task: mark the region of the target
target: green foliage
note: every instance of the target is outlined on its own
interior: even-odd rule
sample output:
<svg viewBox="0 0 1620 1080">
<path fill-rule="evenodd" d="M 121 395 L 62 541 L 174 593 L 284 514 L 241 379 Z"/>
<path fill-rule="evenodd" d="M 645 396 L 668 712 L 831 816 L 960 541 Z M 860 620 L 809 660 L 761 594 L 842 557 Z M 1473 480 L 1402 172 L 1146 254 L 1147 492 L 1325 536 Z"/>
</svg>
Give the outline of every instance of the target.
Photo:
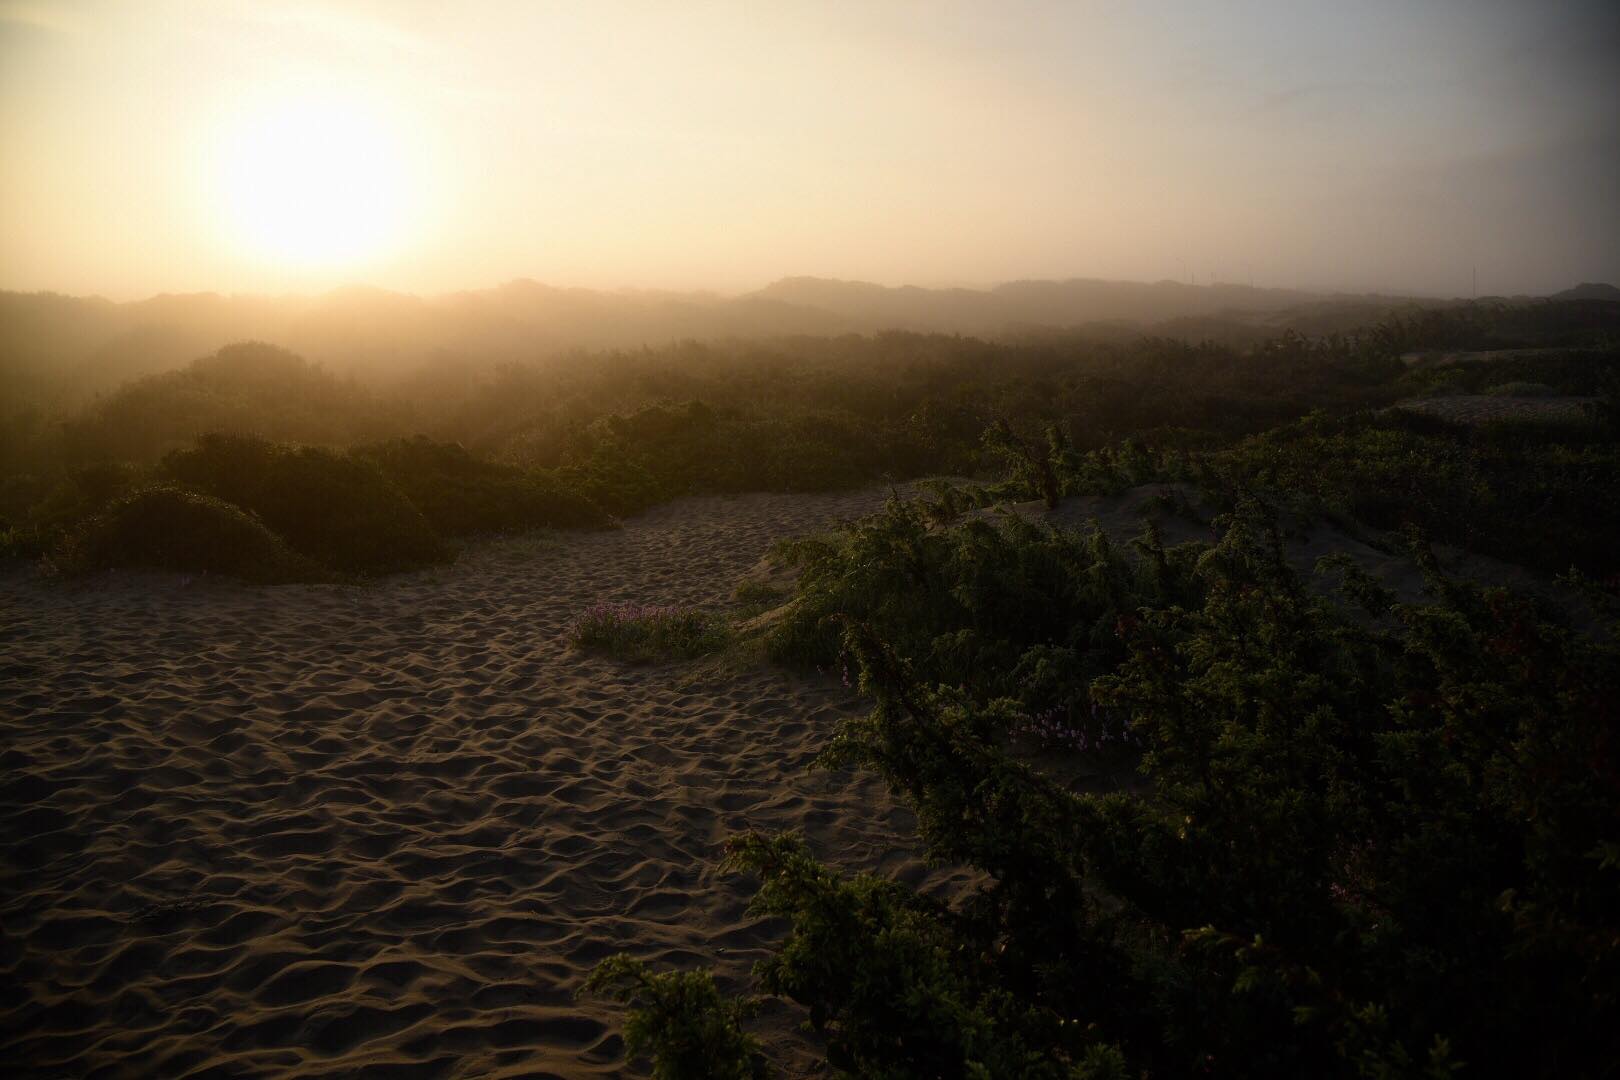
<svg viewBox="0 0 1620 1080">
<path fill-rule="evenodd" d="M 1040 718 L 1038 734 L 1087 746 L 1122 734 L 1118 724 L 1092 706 L 1085 689 L 1091 678 L 1112 669 L 1125 655 L 1117 630 L 1143 603 L 1170 604 L 1196 599 L 1197 587 L 1192 578 L 1198 545 L 1166 549 L 1151 526 L 1137 543 L 1142 559 L 1120 550 L 1100 529 L 1082 533 L 1031 523 L 1013 515 L 970 517 L 941 527 L 929 502 L 893 500 L 879 513 L 827 537 L 786 546 L 782 554 L 799 567 L 798 594 L 787 613 L 767 634 L 766 647 L 773 660 L 800 668 L 829 667 L 839 663 L 842 636 L 834 615 L 872 623 L 899 653 L 911 658 L 924 682 L 972 687 L 980 701 L 1006 697 L 1016 702 L 1026 719 Z"/>
<path fill-rule="evenodd" d="M 1551 346 L 1576 349 L 1597 344 L 1612 344 L 1613 334 L 1620 317 L 1620 304 L 1606 300 L 1533 301 L 1527 304 L 1482 299 L 1473 303 L 1428 307 L 1413 306 L 1390 315 L 1368 335 L 1381 347 L 1394 354 L 1412 350 L 1503 350 Z"/>
<path fill-rule="evenodd" d="M 29 531 L 13 526 L 2 526 L 0 530 L 0 559 L 29 559 L 36 558 L 42 554 L 44 549 L 39 544 L 36 536 Z"/>
<path fill-rule="evenodd" d="M 460 447 L 419 438 L 370 445 L 348 452 L 275 444 L 254 437 L 208 434 L 187 449 L 171 452 L 156 471 L 107 462 L 69 469 L 54 484 L 31 476 L 10 477 L 0 489 L 0 517 L 6 551 L 27 557 L 42 554 L 116 498 L 153 483 L 183 487 L 227 502 L 254 514 L 298 552 L 341 574 L 374 574 L 405 570 L 447 560 L 453 553 L 442 536 L 541 528 L 608 527 L 613 521 L 591 501 L 571 491 L 555 476 L 477 460 Z"/>
<path fill-rule="evenodd" d="M 737 586 L 733 594 L 733 598 L 737 605 L 737 614 L 740 619 L 750 618 L 783 605 L 790 597 L 791 590 L 760 581 L 745 581 Z"/>
<path fill-rule="evenodd" d="M 1374 634 L 1347 627 L 1321 600 L 1310 600 L 1238 525 L 1208 557 L 1209 598 L 1199 611 L 1157 611 L 1143 621 L 1128 662 L 1096 687 L 1102 698 L 1129 709 L 1159 791 L 1157 805 L 1098 807 L 1103 820 L 1130 823 L 1103 846 L 1092 845 L 1100 879 L 1168 927 L 1217 926 L 1190 941 L 1221 946 L 1203 957 L 1214 992 L 1272 1005 L 1222 1023 L 1234 1036 L 1275 1025 L 1284 1005 L 1294 1011 L 1302 1054 L 1340 1045 L 1362 1014 L 1383 1016 L 1376 1054 L 1420 1061 L 1441 1038 L 1465 1060 L 1489 1060 L 1522 1075 L 1556 1059 L 1572 1066 L 1597 1049 L 1589 1032 L 1617 988 L 1615 922 L 1596 898 L 1613 886 L 1592 856 L 1618 821 L 1614 767 L 1603 750 L 1613 731 L 1612 695 L 1620 670 L 1614 650 L 1540 622 L 1533 609 L 1503 592 L 1473 590 L 1433 577 L 1436 604 L 1393 608 L 1398 627 Z M 1524 893 L 1535 893 L 1562 934 L 1510 913 Z"/>
<path fill-rule="evenodd" d="M 1612 438 L 1620 434 L 1620 367 L 1610 366 L 1597 389 L 1598 397 L 1589 407 L 1588 411 L 1591 418 L 1598 428 Z"/>
<path fill-rule="evenodd" d="M 664 606 L 602 603 L 593 606 L 576 618 L 569 635 L 577 648 L 601 652 L 619 659 L 635 662 L 657 662 L 694 659 L 723 650 L 731 640 L 730 626 L 719 614 L 698 609 Z"/>
<path fill-rule="evenodd" d="M 1212 546 L 1187 549 L 1178 562 L 1145 537 L 1137 572 L 1024 525 L 1001 530 L 982 521 L 929 531 L 917 510 L 894 506 L 876 521 L 797 548 L 807 567 L 800 600 L 859 600 L 861 618 L 826 618 L 874 707 L 841 727 L 821 765 L 873 769 L 915 814 L 919 841 L 930 862 L 975 868 L 985 883 L 950 905 L 878 876 L 843 877 L 816 862 L 799 839 L 748 837 L 734 843 L 729 865 L 760 877 L 755 911 L 788 920 L 785 943 L 757 969 L 762 988 L 800 1003 L 826 1038 L 829 1063 L 850 1076 L 1175 1075 L 1442 1077 L 1482 1068 L 1511 1075 L 1590 1075 L 1620 1052 L 1607 1016 L 1620 1006 L 1620 927 L 1613 904 L 1620 861 L 1620 777 L 1612 750 L 1620 688 L 1620 655 L 1612 644 L 1557 627 L 1517 596 L 1444 579 L 1422 540 L 1411 551 L 1430 583 L 1430 602 L 1403 605 L 1343 558 L 1323 565 L 1341 576 L 1346 605 L 1307 589 L 1287 564 L 1275 522 L 1260 504 L 1241 500 Z M 1054 665 L 1046 678 L 1125 720 L 1153 788 L 1147 793 L 1082 794 L 1011 754 L 1004 736 L 1026 707 L 971 658 L 1025 647 L 1024 624 L 1055 626 L 1106 606 L 1113 643 L 1087 667 Z M 1061 551 L 1041 585 L 1018 597 L 1019 621 L 988 618 L 952 559 L 1025 568 Z M 967 620 L 986 641 L 967 651 L 941 651 L 934 629 Z"/>
<path fill-rule="evenodd" d="M 220 500 L 171 488 L 155 487 L 116 500 L 68 534 L 50 557 L 55 567 L 65 574 L 80 575 L 110 569 L 138 568 L 223 574 L 259 584 L 322 579 L 321 569 L 295 554 L 254 516 Z"/>
<path fill-rule="evenodd" d="M 625 1030 L 627 1048 L 631 1057 L 650 1055 L 654 1061 L 653 1075 L 659 1080 L 755 1080 L 769 1076 L 757 1042 L 741 1028 L 751 1011 L 749 1002 L 723 997 L 708 972 L 651 972 L 643 962 L 621 953 L 605 960 L 587 977 L 586 990 L 604 994 L 631 1007 Z"/>
<path fill-rule="evenodd" d="M 853 486 L 881 475 L 909 459 L 896 440 L 881 430 L 852 422 L 851 418 L 812 413 L 782 417 L 754 417 L 736 409 L 716 409 L 698 400 L 680 406 L 652 405 L 626 415 L 608 415 L 574 434 L 557 453 L 560 477 L 615 513 L 629 513 L 676 496 L 714 492 L 826 490 Z"/>
<path fill-rule="evenodd" d="M 90 517 L 103 511 L 116 499 L 134 490 L 145 481 L 140 471 L 126 466 L 104 463 L 70 469 L 54 483 L 32 476 L 10 477 L 0 490 L 0 522 L 6 522 L 5 544 L 10 553 L 18 557 L 37 558 L 58 545 L 66 535 Z"/>
<path fill-rule="evenodd" d="M 967 947 L 960 916 L 900 885 L 868 874 L 846 879 L 816 862 L 798 837 L 746 835 L 731 842 L 728 866 L 757 875 L 761 882 L 752 912 L 789 919 L 790 931 L 780 950 L 757 969 L 762 988 L 806 1004 L 813 1028 L 827 1040 L 828 1061 L 843 1074 L 887 1080 L 927 1076 L 1070 1077 L 1067 1063 L 1042 1053 L 1044 1039 L 1066 1035 L 1064 1018 L 1027 1006 L 997 986 L 998 960 Z M 1084 1032 L 1072 1031 L 1074 1044 L 1084 1046 Z"/>
<path fill-rule="evenodd" d="M 1062 430 L 1055 425 L 1048 426 L 1044 441 L 1026 440 L 1015 434 L 1005 419 L 1000 419 L 985 432 L 985 444 L 1011 464 L 1010 480 L 1015 484 L 1024 484 L 1038 491 L 1048 508 L 1057 508 L 1063 494 L 1061 474 L 1071 455 Z"/>
<path fill-rule="evenodd" d="M 390 383 L 386 397 L 331 375 L 280 348 L 254 343 L 231 345 L 178 371 L 138 380 L 75 415 L 48 417 L 35 407 L 13 409 L 0 426 L 0 475 L 33 478 L 44 490 L 23 508 L 0 507 L 0 523 L 21 547 L 48 545 L 60 524 L 39 524 L 34 508 L 79 465 L 122 461 L 145 465 L 211 431 L 316 446 L 354 446 L 421 510 L 441 536 L 602 522 L 596 509 L 623 516 L 677 496 L 718 492 L 822 490 L 931 474 L 1004 480 L 998 494 L 1031 497 L 1117 493 L 1153 479 L 1207 480 L 1222 466 L 1222 447 L 1318 410 L 1333 418 L 1435 390 L 1471 391 L 1531 381 L 1567 394 L 1598 395 L 1615 368 L 1616 304 L 1570 302 L 1544 305 L 1480 304 L 1397 310 L 1381 324 L 1347 331 L 1344 313 L 1297 317 L 1316 337 L 1289 330 L 1267 341 L 1246 332 L 1242 344 L 1050 335 L 998 342 L 905 333 L 712 345 L 684 342 L 663 348 L 554 358 L 545 363 L 482 369 L 451 361 Z M 1606 422 L 1549 437 L 1523 487 L 1551 477 L 1553 504 L 1516 537 L 1516 551 L 1546 551 L 1522 540 L 1537 527 L 1560 537 L 1583 469 L 1602 468 L 1615 428 Z M 1345 497 L 1377 520 L 1424 520 L 1440 539 L 1452 518 L 1438 505 L 1429 520 L 1386 504 L 1403 493 L 1369 476 Z M 1609 522 L 1602 518 L 1580 536 L 1569 561 L 1603 573 L 1596 550 Z M 1503 348 L 1456 362 L 1446 353 L 1408 368 L 1403 351 Z M 1232 463 L 1254 466 L 1250 447 Z M 1514 450 L 1497 463 L 1511 473 Z M 429 431 L 435 441 L 399 437 Z"/>
<path fill-rule="evenodd" d="M 1252 438 L 1213 456 L 1210 466 L 1229 487 L 1250 488 L 1311 513 L 1336 513 L 1385 530 L 1415 525 L 1442 541 L 1554 573 L 1573 567 L 1606 577 L 1620 570 L 1620 549 L 1612 540 L 1620 531 L 1620 444 L 1591 432 L 1511 425 L 1473 429 L 1399 411 L 1380 415 L 1364 414 L 1341 419 L 1315 416 Z"/>
<path fill-rule="evenodd" d="M 209 432 L 254 433 L 271 439 L 318 444 L 344 443 L 376 433 L 393 420 L 356 384 L 338 379 L 287 350 L 268 344 L 252 342 L 230 345 L 179 370 L 137 379 L 68 421 L 62 433 L 64 457 L 71 462 L 118 460 L 149 462 Z"/>
<path fill-rule="evenodd" d="M 476 459 L 458 444 L 435 443 L 422 436 L 355 448 L 350 456 L 374 464 L 388 481 L 405 494 L 438 532 L 449 537 L 540 528 L 606 528 L 612 520 L 589 499 L 566 488 L 560 481 L 540 473 Z"/>
<path fill-rule="evenodd" d="M 296 551 L 344 574 L 377 574 L 412 569 L 449 560 L 453 553 L 412 503 L 369 462 L 332 451 L 310 447 L 292 448 L 249 437 L 207 434 L 192 449 L 173 452 L 163 460 L 163 470 L 179 483 L 254 512 Z"/>
</svg>

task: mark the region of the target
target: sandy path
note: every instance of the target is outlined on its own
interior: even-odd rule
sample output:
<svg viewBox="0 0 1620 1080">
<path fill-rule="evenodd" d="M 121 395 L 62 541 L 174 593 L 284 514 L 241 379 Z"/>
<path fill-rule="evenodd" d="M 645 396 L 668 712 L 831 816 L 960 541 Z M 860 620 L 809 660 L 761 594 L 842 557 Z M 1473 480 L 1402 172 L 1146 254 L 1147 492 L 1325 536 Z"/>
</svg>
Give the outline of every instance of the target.
<svg viewBox="0 0 1620 1080">
<path fill-rule="evenodd" d="M 922 877 L 903 840 L 908 821 L 870 777 L 806 775 L 805 765 L 852 702 L 843 688 L 761 671 L 703 685 L 572 653 L 561 636 L 573 614 L 600 598 L 695 604 L 720 598 L 773 540 L 876 508 L 882 492 L 692 499 L 655 510 L 618 532 L 476 546 L 454 567 L 362 588 L 291 587 L 263 590 L 170 576 L 136 575 L 54 586 L 13 567 L 0 585 L 0 1073 L 15 1076 L 613 1076 L 625 1069 L 614 1008 L 573 995 L 591 965 L 620 948 L 672 965 L 720 963 L 729 977 L 747 970 L 771 931 L 742 913 L 746 888 L 713 868 L 723 837 L 741 828 L 804 828 L 817 852 L 842 863 Z"/>
</svg>

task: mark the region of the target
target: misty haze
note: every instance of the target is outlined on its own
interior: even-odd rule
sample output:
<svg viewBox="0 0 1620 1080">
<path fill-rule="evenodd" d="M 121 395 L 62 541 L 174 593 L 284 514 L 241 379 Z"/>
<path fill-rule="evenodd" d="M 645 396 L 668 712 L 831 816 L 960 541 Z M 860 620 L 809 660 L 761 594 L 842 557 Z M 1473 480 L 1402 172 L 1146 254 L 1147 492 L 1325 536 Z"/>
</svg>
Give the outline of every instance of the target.
<svg viewBox="0 0 1620 1080">
<path fill-rule="evenodd" d="M 1614 1076 L 1620 1041 L 1620 9 L 1605 3 L 699 3 L 362 0 L 0 0 L 0 1074 L 10 1077 L 1036 1078 Z"/>
</svg>

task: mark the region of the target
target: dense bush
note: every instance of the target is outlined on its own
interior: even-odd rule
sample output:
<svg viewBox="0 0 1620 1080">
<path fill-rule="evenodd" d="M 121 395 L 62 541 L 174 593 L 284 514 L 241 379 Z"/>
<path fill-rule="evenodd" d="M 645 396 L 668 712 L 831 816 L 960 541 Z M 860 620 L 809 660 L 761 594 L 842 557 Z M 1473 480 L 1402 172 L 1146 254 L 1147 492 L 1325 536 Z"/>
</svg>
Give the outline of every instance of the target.
<svg viewBox="0 0 1620 1080">
<path fill-rule="evenodd" d="M 1597 428 L 1522 423 L 1467 427 L 1402 411 L 1335 419 L 1317 415 L 1244 441 L 1212 457 L 1209 464 L 1232 483 L 1270 492 L 1275 499 L 1344 514 L 1382 530 L 1417 524 L 1439 540 L 1551 572 L 1575 568 L 1604 577 L 1620 572 L 1620 548 L 1612 539 L 1620 533 L 1620 444 Z"/>
<path fill-rule="evenodd" d="M 137 379 L 69 420 L 63 427 L 61 453 L 70 462 L 113 460 L 148 462 L 209 432 L 252 434 L 276 440 L 316 444 L 341 444 L 375 436 L 403 420 L 390 414 L 354 382 L 339 379 L 285 349 L 257 342 L 229 345 L 178 370 Z"/>
<path fill-rule="evenodd" d="M 567 488 L 562 481 L 536 472 L 476 459 L 458 444 L 437 443 L 420 436 L 355 448 L 350 456 L 372 463 L 397 488 L 404 493 L 438 532 L 449 537 L 539 528 L 603 528 L 612 525 L 612 519 L 587 497 Z"/>
<path fill-rule="evenodd" d="M 338 571 L 353 574 L 390 573 L 448 560 L 453 553 L 412 503 L 372 463 L 332 451 L 312 447 L 290 448 L 251 437 L 206 435 L 193 448 L 167 454 L 161 467 L 179 483 L 254 512 L 296 551 Z"/>
<path fill-rule="evenodd" d="M 1119 605 L 1139 612 L 1113 625 L 1115 665 L 1078 692 L 1127 718 L 1153 788 L 1149 794 L 1080 794 L 1009 754 L 1006 737 L 1023 711 L 972 671 L 941 687 L 881 639 L 915 623 L 896 601 L 871 604 L 870 623 L 844 618 L 843 646 L 875 708 L 841 727 L 822 764 L 875 769 L 916 814 L 919 839 L 932 862 L 977 867 L 986 884 L 951 905 L 876 876 L 841 877 L 791 838 L 747 837 L 734 842 L 732 865 L 761 879 L 754 911 L 788 920 L 787 940 L 756 970 L 762 989 L 801 1003 L 840 1073 L 867 1077 L 1296 1076 L 1589 1075 L 1616 1059 L 1620 1042 L 1604 1018 L 1620 1006 L 1620 776 L 1613 753 L 1620 660 L 1614 647 L 1550 625 L 1523 599 L 1442 579 L 1422 542 L 1412 549 L 1430 582 L 1431 602 L 1401 606 L 1350 563 L 1335 566 L 1347 601 L 1335 604 L 1306 588 L 1284 561 L 1272 521 L 1251 504 L 1189 568 L 1178 603 L 1130 587 Z M 886 557 L 895 572 L 870 584 L 898 601 L 917 585 L 901 571 L 913 552 L 897 544 Z M 1026 613 L 1032 621 L 1069 608 L 1072 590 Z M 684 1026 L 715 1015 L 713 1003 L 694 1002 Z M 1019 543 L 1037 553 L 1050 541 L 1026 532 Z M 1087 577 L 1098 562 L 1066 571 Z"/>
<path fill-rule="evenodd" d="M 619 955 L 600 965 L 587 980 L 585 990 L 607 995 L 632 1006 L 635 1013 L 626 1030 L 626 1049 L 631 1056 L 656 1053 L 655 1080 L 679 1080 L 700 1077 L 710 1080 L 752 1080 L 769 1076 L 757 1042 L 740 1027 L 751 1011 L 749 1002 L 723 998 L 711 976 L 705 972 L 651 972 L 643 962 Z"/>
<path fill-rule="evenodd" d="M 322 578 L 321 568 L 295 554 L 254 516 L 218 499 L 172 488 L 155 487 L 116 500 L 73 530 L 50 557 L 61 572 L 76 575 L 111 569 L 138 568 L 222 574 L 261 584 Z"/>
<path fill-rule="evenodd" d="M 12 476 L 0 488 L 0 552 L 27 557 L 43 554 L 117 497 L 155 483 L 190 489 L 251 512 L 295 550 L 331 570 L 346 574 L 388 573 L 444 561 L 453 553 L 442 537 L 537 528 L 603 528 L 614 523 L 600 508 L 555 476 L 477 460 L 459 446 L 417 438 L 370 445 L 348 452 L 275 444 L 255 437 L 207 434 L 189 448 L 169 453 L 155 470 L 106 462 L 70 469 L 53 482 L 30 476 Z"/>
<path fill-rule="evenodd" d="M 1309 519 L 1326 516 L 1388 531 L 1418 525 L 1437 540 L 1555 574 L 1574 569 L 1615 582 L 1620 571 L 1620 548 L 1611 541 L 1620 529 L 1620 445 L 1601 400 L 1591 420 L 1579 422 L 1502 421 L 1471 426 L 1408 410 L 1366 411 L 1339 416 L 1317 413 L 1220 447 L 1192 449 L 1171 445 L 1145 446 L 1132 439 L 1082 452 L 1069 447 L 1055 430 L 1044 440 L 1025 438 L 1014 444 L 1014 464 L 1007 478 L 985 490 L 999 498 L 1050 498 L 1054 488 L 1062 495 L 1113 495 L 1148 483 L 1183 482 L 1198 486 L 1216 502 L 1230 507 L 1248 492 Z"/>
<path fill-rule="evenodd" d="M 75 527 L 106 508 L 113 500 L 134 490 L 146 480 L 140 470 L 114 463 L 101 463 L 67 470 L 53 482 L 34 475 L 12 476 L 0 485 L 0 528 L 4 533 L 7 553 L 23 557 L 37 557 L 45 553 Z"/>
<path fill-rule="evenodd" d="M 1111 670 L 1125 655 L 1115 629 L 1144 603 L 1163 605 L 1195 601 L 1198 591 L 1191 572 L 1201 551 L 1198 544 L 1166 549 L 1151 525 L 1136 544 L 1140 560 L 1117 548 L 1103 531 L 1076 532 L 1031 523 L 1012 515 L 968 519 L 942 528 L 930 521 L 935 509 L 922 500 L 894 500 L 882 512 L 828 536 L 785 545 L 781 554 L 799 569 L 798 595 L 766 635 L 766 651 L 775 661 L 802 668 L 825 668 L 838 662 L 842 634 L 837 618 L 854 618 L 879 627 L 927 683 L 969 684 L 987 698 L 1008 698 L 1055 736 L 1091 740 L 1120 736 L 1119 728 L 1091 710 L 1083 692 L 1090 679 Z"/>
<path fill-rule="evenodd" d="M 891 433 L 835 415 L 757 417 L 736 409 L 716 409 L 698 400 L 676 406 L 652 405 L 629 414 L 607 416 L 565 439 L 556 452 L 563 478 L 615 513 L 629 513 L 677 496 L 717 492 L 826 490 L 855 486 L 893 472 L 914 472 L 922 456 L 907 445 L 905 432 Z"/>
<path fill-rule="evenodd" d="M 908 333 L 705 344 L 580 355 L 482 370 L 453 362 L 368 388 L 335 377 L 283 350 L 259 343 L 230 346 L 177 371 L 133 382 L 77 415 L 57 418 L 17 409 L 0 437 L 0 471 L 54 491 L 72 465 L 126 461 L 145 464 L 209 431 L 332 447 L 373 444 L 366 453 L 445 535 L 595 519 L 581 498 L 620 516 L 680 495 L 757 490 L 819 490 L 932 474 L 996 477 L 1011 463 L 1038 481 L 1045 466 L 1079 462 L 1088 475 L 1057 473 L 1061 491 L 1088 490 L 1112 475 L 1098 460 L 1132 438 L 1142 452 L 1204 455 L 1317 410 L 1334 417 L 1436 390 L 1470 391 L 1530 380 L 1567 393 L 1596 394 L 1615 367 L 1620 305 L 1578 302 L 1542 305 L 1482 304 L 1402 310 L 1381 324 L 1347 332 L 1329 317 L 1319 337 L 1290 332 L 1240 347 L 1119 335 L 1113 342 L 1057 333 L 1000 342 Z M 1510 346 L 1534 348 L 1408 368 L 1399 357 L 1406 351 Z M 27 514 L 0 509 L 5 526 L 28 534 Z M 399 440 L 426 431 L 437 448 Z"/>
</svg>

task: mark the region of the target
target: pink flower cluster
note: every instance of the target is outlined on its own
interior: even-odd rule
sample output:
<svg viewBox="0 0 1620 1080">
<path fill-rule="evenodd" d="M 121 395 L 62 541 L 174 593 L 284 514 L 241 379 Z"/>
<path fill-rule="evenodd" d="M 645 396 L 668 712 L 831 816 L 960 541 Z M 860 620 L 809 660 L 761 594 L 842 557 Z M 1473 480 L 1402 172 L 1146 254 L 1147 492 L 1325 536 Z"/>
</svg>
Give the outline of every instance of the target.
<svg viewBox="0 0 1620 1080">
<path fill-rule="evenodd" d="M 638 604 L 629 602 L 612 603 L 608 602 L 599 602 L 586 610 L 584 617 L 611 618 L 622 620 L 658 619 L 684 614 L 688 609 L 673 605 Z"/>
<path fill-rule="evenodd" d="M 668 621 L 688 615 L 693 609 L 670 605 L 639 604 L 628 602 L 600 602 L 591 606 L 576 618 L 575 629 L 591 624 L 600 625 L 615 625 L 630 622 L 657 622 Z"/>
</svg>

